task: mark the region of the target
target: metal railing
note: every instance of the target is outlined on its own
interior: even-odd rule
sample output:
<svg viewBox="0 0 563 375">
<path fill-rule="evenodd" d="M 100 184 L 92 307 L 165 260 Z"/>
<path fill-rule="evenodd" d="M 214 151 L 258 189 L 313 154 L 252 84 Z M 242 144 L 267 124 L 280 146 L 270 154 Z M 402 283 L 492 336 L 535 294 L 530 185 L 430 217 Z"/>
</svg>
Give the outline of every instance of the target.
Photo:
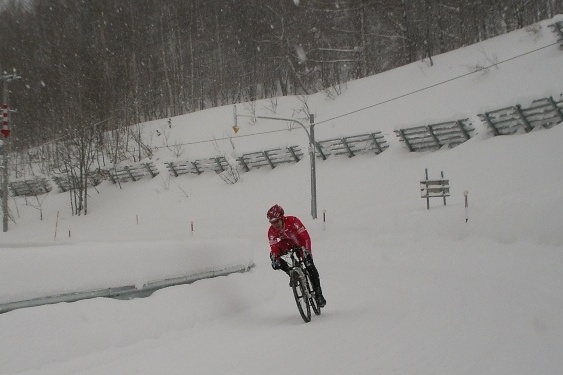
<svg viewBox="0 0 563 375">
<path fill-rule="evenodd" d="M 189 284 L 199 280 L 228 275 L 228 274 L 246 272 L 252 268 L 255 264 L 251 263 L 250 264 L 233 266 L 217 270 L 213 270 L 192 275 L 150 282 L 146 284 L 141 288 L 138 288 L 133 285 L 126 286 L 63 294 L 43 297 L 0 304 L 0 313 L 8 312 L 16 309 L 25 308 L 64 302 L 75 302 L 80 300 L 104 297 L 105 298 L 110 298 L 129 299 L 148 296 L 155 291 L 166 287 L 185 284 Z"/>
</svg>

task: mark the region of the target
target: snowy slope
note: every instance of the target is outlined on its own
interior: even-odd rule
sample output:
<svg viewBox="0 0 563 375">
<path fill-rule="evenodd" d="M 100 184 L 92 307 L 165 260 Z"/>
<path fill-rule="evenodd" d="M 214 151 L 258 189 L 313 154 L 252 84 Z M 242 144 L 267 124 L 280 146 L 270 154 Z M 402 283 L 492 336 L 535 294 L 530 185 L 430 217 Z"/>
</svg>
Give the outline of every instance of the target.
<svg viewBox="0 0 563 375">
<path fill-rule="evenodd" d="M 105 182 L 91 196 L 87 217 L 70 217 L 67 194 L 50 193 L 44 204 L 44 221 L 39 220 L 37 211 L 17 200 L 17 224 L 0 238 L 0 275 L 18 274 L 7 262 L 22 248 L 42 247 L 46 268 L 37 267 L 28 279 L 37 285 L 59 282 L 84 259 L 84 251 L 93 243 L 109 244 L 117 252 L 93 251 L 88 256 L 88 262 L 99 263 L 99 281 L 116 279 L 109 266 L 121 250 L 136 242 L 140 259 L 150 250 L 155 267 L 129 267 L 127 272 L 150 272 L 159 267 L 152 244 L 185 243 L 188 250 L 215 241 L 246 245 L 257 265 L 251 271 L 160 290 L 147 298 L 128 301 L 97 299 L 18 310 L 0 315 L 0 374 L 247 374 L 251 373 L 398 374 L 560 374 L 563 370 L 563 317 L 562 269 L 563 265 L 563 209 L 562 126 L 505 137 L 492 137 L 477 119 L 479 113 L 509 105 L 530 103 L 533 99 L 551 95 L 558 100 L 563 92 L 563 54 L 547 22 L 434 58 L 433 67 L 425 61 L 347 84 L 342 94 L 332 99 L 320 92 L 306 99 L 316 121 L 317 140 L 381 130 L 391 146 L 380 155 L 332 158 L 316 163 L 319 213 L 325 212 L 326 221 L 310 219 L 309 160 L 271 170 L 266 168 L 245 173 L 236 185 L 228 185 L 213 174 L 169 178 L 164 170 L 156 179 L 124 184 L 122 189 Z M 234 135 L 231 105 L 174 118 L 170 129 L 166 119 L 146 124 L 143 134 L 157 146 L 165 142 L 155 131 L 167 129 L 168 142 L 187 143 L 182 159 L 213 157 L 218 148 L 228 156 L 298 143 L 306 151 L 307 137 L 299 127 L 290 131 L 285 121 L 258 121 L 255 125 L 239 119 L 240 132 Z M 302 219 L 313 237 L 313 250 L 328 303 L 321 316 L 306 324 L 300 319 L 284 274 L 272 271 L 269 264 L 265 212 L 275 202 Z M 467 117 L 472 119 L 478 135 L 456 148 L 424 153 L 409 153 L 393 134 L 393 129 Z M 447 206 L 434 199 L 428 211 L 418 189 L 426 167 L 434 178 L 443 170 L 452 187 Z M 304 98 L 279 98 L 276 112 L 269 111 L 271 100 L 256 103 L 259 114 L 290 118 L 304 103 Z M 50 244 L 77 250 L 59 261 L 57 272 L 49 272 Z M 152 159 L 161 166 L 174 156 L 163 146 Z M 72 285 L 79 288 L 93 275 L 72 274 Z M 26 294 L 26 284 L 8 291 L 13 296 Z M 469 191 L 468 222 L 463 200 L 463 190 Z M 59 236 L 53 241 L 57 212 Z M 477 66 L 489 68 L 473 73 Z"/>
</svg>

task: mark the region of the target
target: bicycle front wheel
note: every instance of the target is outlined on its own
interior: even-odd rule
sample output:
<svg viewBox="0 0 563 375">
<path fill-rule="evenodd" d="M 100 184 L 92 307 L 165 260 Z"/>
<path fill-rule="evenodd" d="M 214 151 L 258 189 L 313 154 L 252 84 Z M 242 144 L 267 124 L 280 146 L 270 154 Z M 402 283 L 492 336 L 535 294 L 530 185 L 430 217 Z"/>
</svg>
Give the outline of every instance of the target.
<svg viewBox="0 0 563 375">
<path fill-rule="evenodd" d="M 320 315 L 321 313 L 321 309 L 319 305 L 318 304 L 316 297 L 316 293 L 312 288 L 311 278 L 309 274 L 310 273 L 306 273 L 306 280 L 307 284 L 306 286 L 309 291 L 309 295 L 310 297 L 309 299 L 310 305 L 316 315 Z"/>
<path fill-rule="evenodd" d="M 292 286 L 293 292 L 298 309 L 300 314 L 302 318 L 305 322 L 310 322 L 311 318 L 311 312 L 309 299 L 307 296 L 307 292 L 306 287 L 307 287 L 300 276 L 296 271 L 291 273 L 292 282 Z"/>
</svg>

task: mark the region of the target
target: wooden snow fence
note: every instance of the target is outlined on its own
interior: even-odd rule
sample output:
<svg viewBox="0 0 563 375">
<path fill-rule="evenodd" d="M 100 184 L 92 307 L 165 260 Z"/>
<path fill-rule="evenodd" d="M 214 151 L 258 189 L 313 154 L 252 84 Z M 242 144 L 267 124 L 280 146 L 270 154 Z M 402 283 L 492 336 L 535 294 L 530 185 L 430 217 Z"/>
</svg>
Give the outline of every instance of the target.
<svg viewBox="0 0 563 375">
<path fill-rule="evenodd" d="M 42 177 L 29 180 L 25 180 L 15 181 L 9 182 L 8 186 L 13 196 L 35 196 L 44 194 L 49 192 L 53 189 L 50 183 L 47 179 Z"/>
<path fill-rule="evenodd" d="M 136 181 L 148 177 L 153 178 L 159 174 L 158 170 L 153 162 L 146 163 L 142 163 L 135 165 L 126 166 L 118 168 L 109 169 L 107 172 L 111 181 L 115 184 L 119 182 Z"/>
<path fill-rule="evenodd" d="M 563 21 L 560 21 L 550 25 L 549 26 L 557 36 L 558 39 L 557 40 L 560 44 L 560 48 L 563 49 Z"/>
<path fill-rule="evenodd" d="M 440 149 L 445 146 L 454 147 L 470 139 L 474 130 L 468 118 L 459 120 L 451 121 L 440 123 L 395 130 L 395 133 L 411 152 L 427 151 Z"/>
<path fill-rule="evenodd" d="M 304 154 L 299 146 L 290 146 L 285 148 L 280 148 L 256 152 L 244 154 L 239 158 L 237 160 L 244 170 L 248 172 L 253 168 L 259 168 L 263 166 L 268 166 L 272 169 L 281 164 L 292 163 L 297 163 L 302 159 Z"/>
<path fill-rule="evenodd" d="M 80 184 L 77 178 L 65 173 L 61 173 L 56 175 L 52 176 L 52 181 L 57 185 L 61 192 L 66 192 L 74 189 L 80 186 Z M 89 187 L 94 187 L 101 183 L 105 179 L 103 175 L 102 176 L 103 171 L 96 170 L 98 171 L 90 171 L 87 179 Z"/>
<path fill-rule="evenodd" d="M 500 135 L 509 135 L 519 133 L 528 132 L 538 127 L 550 128 L 559 123 L 563 122 L 563 100 L 557 102 L 551 97 L 534 100 L 530 107 L 524 108 L 519 105 L 512 106 L 480 114 L 479 117 L 491 131 L 495 136 Z"/>
<path fill-rule="evenodd" d="M 359 154 L 364 153 L 373 152 L 377 155 L 381 153 L 389 146 L 380 131 L 370 133 L 345 137 L 326 140 L 316 142 L 316 147 L 319 157 L 326 161 L 328 156 L 335 155 L 333 156 L 346 155 L 351 158 Z"/>
<path fill-rule="evenodd" d="M 229 168 L 229 164 L 225 157 L 221 156 L 215 157 L 202 159 L 191 161 L 171 162 L 165 163 L 170 173 L 176 177 L 180 175 L 187 174 L 191 173 L 199 175 L 205 172 L 210 172 L 221 173 Z"/>
</svg>

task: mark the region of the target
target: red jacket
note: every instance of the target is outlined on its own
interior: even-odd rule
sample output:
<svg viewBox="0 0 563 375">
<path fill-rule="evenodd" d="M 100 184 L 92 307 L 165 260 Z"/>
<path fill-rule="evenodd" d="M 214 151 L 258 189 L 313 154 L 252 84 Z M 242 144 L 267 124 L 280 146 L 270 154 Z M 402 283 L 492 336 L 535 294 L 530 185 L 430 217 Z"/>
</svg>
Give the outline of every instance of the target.
<svg viewBox="0 0 563 375">
<path fill-rule="evenodd" d="M 284 223 L 283 229 L 278 230 L 273 226 L 271 225 L 268 231 L 268 238 L 271 249 L 270 253 L 276 257 L 278 257 L 286 252 L 291 248 L 296 246 L 299 247 L 304 247 L 307 251 L 311 252 L 311 240 L 307 230 L 300 220 L 296 217 L 292 216 L 287 216 L 283 217 Z"/>
</svg>

